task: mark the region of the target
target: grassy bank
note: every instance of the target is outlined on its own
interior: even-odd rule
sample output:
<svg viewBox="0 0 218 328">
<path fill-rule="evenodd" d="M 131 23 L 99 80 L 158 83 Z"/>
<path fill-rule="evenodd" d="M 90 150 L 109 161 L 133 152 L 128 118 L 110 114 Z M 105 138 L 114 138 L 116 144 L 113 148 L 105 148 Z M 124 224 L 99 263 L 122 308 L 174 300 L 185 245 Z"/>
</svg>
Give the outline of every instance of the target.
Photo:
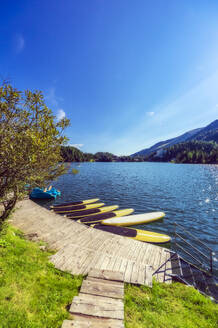
<svg viewBox="0 0 218 328">
<path fill-rule="evenodd" d="M 125 292 L 125 312 L 126 328 L 144 328 L 146 327 L 153 328 L 213 328 L 217 327 L 218 315 L 218 306 L 208 298 L 202 295 L 193 288 L 184 285 L 179 283 L 174 283 L 170 285 L 154 282 L 152 289 L 144 286 L 138 287 L 130 285 L 126 285 Z"/>
<path fill-rule="evenodd" d="M 82 282 L 82 277 L 72 277 L 70 274 L 61 272 L 55 269 L 53 265 L 49 263 L 48 259 L 52 252 L 48 251 L 44 251 L 39 248 L 40 244 L 26 240 L 19 231 L 10 226 L 5 228 L 0 235 L 0 328 L 31 328 L 60 327 L 64 319 L 69 318 L 67 307 L 71 302 L 74 295 L 78 295 L 78 290 Z"/>
<path fill-rule="evenodd" d="M 70 274 L 61 272 L 55 269 L 53 265 L 49 263 L 49 256 L 53 253 L 49 251 L 40 250 L 40 244 L 26 240 L 21 232 L 10 226 L 4 229 L 0 236 L 0 328 L 60 328 L 64 319 L 69 318 L 68 306 L 71 302 L 74 295 L 77 295 L 82 282 L 82 277 L 71 276 Z M 125 286 L 125 316 L 126 328 L 142 328 L 146 327 L 153 328 L 215 328 L 217 323 L 218 313 L 218 306 L 192 288 L 187 287 L 179 283 L 170 285 L 160 284 L 155 282 L 152 289 L 143 286 L 139 287 L 127 284 Z"/>
</svg>

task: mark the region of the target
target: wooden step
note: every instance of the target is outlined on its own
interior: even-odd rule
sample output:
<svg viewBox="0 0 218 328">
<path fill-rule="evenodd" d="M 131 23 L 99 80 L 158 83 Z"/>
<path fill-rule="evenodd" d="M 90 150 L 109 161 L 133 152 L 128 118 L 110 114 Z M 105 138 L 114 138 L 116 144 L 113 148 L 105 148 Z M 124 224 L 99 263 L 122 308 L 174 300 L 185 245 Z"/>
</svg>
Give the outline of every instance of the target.
<svg viewBox="0 0 218 328">
<path fill-rule="evenodd" d="M 113 281 L 118 281 L 123 282 L 124 276 L 123 272 L 119 272 L 110 270 L 103 270 L 93 269 L 91 270 L 90 271 L 88 277 L 90 277 L 102 279 Z"/>
<path fill-rule="evenodd" d="M 92 295 L 92 300 L 86 299 L 82 296 L 80 295 L 76 297 L 74 297 L 72 304 L 70 308 L 70 313 L 73 314 L 81 314 L 86 315 L 103 318 L 114 319 L 124 320 L 124 306 L 120 301 L 115 299 L 111 299 L 107 297 L 103 297 L 99 301 L 99 297 Z"/>
<path fill-rule="evenodd" d="M 121 320 L 112 319 L 100 318 L 90 316 L 80 315 L 75 315 L 74 313 L 74 319 L 73 321 L 69 320 L 64 320 L 63 325 L 62 323 L 62 328 L 124 328 L 124 322 Z"/>
<path fill-rule="evenodd" d="M 88 280 L 84 280 L 80 290 L 82 294 L 83 293 L 88 294 L 101 296 L 105 296 L 109 298 L 114 298 L 123 299 L 124 293 L 124 288 L 122 283 L 120 287 L 118 284 L 116 284 L 110 283 L 103 280 L 103 279 L 90 280 L 86 279 Z"/>
</svg>

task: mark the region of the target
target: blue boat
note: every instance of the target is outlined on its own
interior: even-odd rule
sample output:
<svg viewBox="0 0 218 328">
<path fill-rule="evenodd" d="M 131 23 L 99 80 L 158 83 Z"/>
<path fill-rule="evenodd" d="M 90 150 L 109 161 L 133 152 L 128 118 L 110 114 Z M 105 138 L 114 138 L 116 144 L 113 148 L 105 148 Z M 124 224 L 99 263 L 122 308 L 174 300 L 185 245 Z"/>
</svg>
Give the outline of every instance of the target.
<svg viewBox="0 0 218 328">
<path fill-rule="evenodd" d="M 51 187 L 47 189 L 46 192 L 48 192 L 52 194 L 56 194 L 58 196 L 62 195 L 61 194 L 61 192 L 55 188 L 53 187 Z"/>
<path fill-rule="evenodd" d="M 53 187 L 43 189 L 41 188 L 35 187 L 30 194 L 30 198 L 35 199 L 56 199 L 57 196 L 60 196 L 60 191 L 59 191 Z"/>
</svg>

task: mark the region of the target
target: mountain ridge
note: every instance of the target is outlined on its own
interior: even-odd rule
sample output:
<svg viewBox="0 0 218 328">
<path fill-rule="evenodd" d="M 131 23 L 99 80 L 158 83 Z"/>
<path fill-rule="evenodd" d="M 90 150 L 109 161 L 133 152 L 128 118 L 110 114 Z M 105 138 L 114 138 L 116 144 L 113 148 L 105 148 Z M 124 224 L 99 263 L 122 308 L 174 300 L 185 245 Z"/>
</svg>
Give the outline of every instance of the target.
<svg viewBox="0 0 218 328">
<path fill-rule="evenodd" d="M 166 141 L 161 141 L 148 148 L 143 149 L 129 156 L 133 157 L 142 156 L 146 156 L 152 153 L 156 152 L 157 156 L 158 154 L 159 156 L 162 151 L 174 145 L 188 141 L 196 140 L 205 141 L 213 141 L 218 142 L 218 119 L 217 119 L 206 126 L 201 128 L 197 128 L 189 131 L 177 137 L 165 140 Z"/>
</svg>

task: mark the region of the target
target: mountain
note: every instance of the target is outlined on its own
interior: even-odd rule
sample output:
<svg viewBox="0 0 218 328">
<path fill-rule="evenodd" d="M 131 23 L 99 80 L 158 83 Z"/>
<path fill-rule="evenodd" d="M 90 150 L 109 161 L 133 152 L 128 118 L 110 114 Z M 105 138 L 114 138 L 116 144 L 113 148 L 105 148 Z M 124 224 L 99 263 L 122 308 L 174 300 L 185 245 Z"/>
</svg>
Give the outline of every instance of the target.
<svg viewBox="0 0 218 328">
<path fill-rule="evenodd" d="M 215 120 L 204 128 L 202 129 L 196 134 L 192 137 L 188 139 L 188 141 L 190 140 L 207 141 L 214 141 L 218 143 L 218 120 Z"/>
<path fill-rule="evenodd" d="M 202 128 L 198 128 L 187 132 L 177 137 L 163 141 L 157 143 L 149 148 L 144 149 L 131 155 L 133 157 L 143 156 L 147 156 L 151 154 L 152 153 L 156 153 L 156 155 L 161 156 L 161 155 L 164 151 L 166 149 L 174 145 L 188 141 L 198 140 L 199 141 L 214 141 L 218 143 L 218 120 L 216 120 L 211 123 L 205 127 Z"/>
</svg>

